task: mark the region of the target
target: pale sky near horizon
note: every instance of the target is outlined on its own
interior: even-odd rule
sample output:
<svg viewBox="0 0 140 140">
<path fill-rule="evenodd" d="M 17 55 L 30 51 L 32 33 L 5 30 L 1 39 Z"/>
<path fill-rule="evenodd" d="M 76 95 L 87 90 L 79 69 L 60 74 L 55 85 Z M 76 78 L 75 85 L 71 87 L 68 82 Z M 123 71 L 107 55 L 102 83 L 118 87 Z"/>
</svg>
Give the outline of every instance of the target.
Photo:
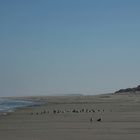
<svg viewBox="0 0 140 140">
<path fill-rule="evenodd" d="M 140 55 L 140 1 L 136 0 L 11 0 L 0 0 L 0 96 L 15 96 L 38 95 L 75 94 L 95 94 L 112 92 L 121 88 L 124 88 L 136 86 L 140 84 L 140 64 L 139 66 Z"/>
</svg>

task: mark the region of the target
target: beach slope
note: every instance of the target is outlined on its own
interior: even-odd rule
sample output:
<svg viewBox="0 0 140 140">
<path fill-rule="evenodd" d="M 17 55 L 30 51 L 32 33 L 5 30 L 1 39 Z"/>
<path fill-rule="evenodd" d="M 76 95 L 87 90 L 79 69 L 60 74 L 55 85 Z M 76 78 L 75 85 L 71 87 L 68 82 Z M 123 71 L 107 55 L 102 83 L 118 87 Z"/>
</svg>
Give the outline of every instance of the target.
<svg viewBox="0 0 140 140">
<path fill-rule="evenodd" d="M 134 95 L 111 95 L 107 95 L 91 96 L 71 96 L 49 97 L 30 97 L 30 99 L 35 100 L 40 100 L 46 103 L 40 106 L 30 107 L 18 110 L 5 116 L 0 116 L 0 139 L 3 140 L 94 140 L 132 140 L 132 139 L 136 140 L 140 139 L 140 94 Z"/>
</svg>

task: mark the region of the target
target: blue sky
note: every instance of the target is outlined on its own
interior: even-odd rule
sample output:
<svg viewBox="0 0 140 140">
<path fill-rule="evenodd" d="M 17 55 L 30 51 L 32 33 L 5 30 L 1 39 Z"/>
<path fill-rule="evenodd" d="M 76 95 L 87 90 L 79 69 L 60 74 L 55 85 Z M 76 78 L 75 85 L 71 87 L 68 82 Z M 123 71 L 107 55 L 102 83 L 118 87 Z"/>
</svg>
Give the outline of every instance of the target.
<svg viewBox="0 0 140 140">
<path fill-rule="evenodd" d="M 0 96 L 13 96 L 36 95 L 68 94 L 74 93 L 91 94 L 106 93 L 114 91 L 121 88 L 137 86 L 140 82 L 139 71 L 140 73 L 140 67 L 139 63 L 140 57 L 139 53 L 140 51 L 140 2 L 137 0 L 84 0 L 38 0 L 0 0 Z"/>
</svg>

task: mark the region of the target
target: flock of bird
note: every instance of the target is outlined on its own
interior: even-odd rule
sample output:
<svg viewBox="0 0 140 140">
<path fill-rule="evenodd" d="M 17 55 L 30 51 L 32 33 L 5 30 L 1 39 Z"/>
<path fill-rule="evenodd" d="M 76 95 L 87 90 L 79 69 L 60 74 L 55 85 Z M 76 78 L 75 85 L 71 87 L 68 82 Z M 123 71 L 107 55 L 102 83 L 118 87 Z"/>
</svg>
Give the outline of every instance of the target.
<svg viewBox="0 0 140 140">
<path fill-rule="evenodd" d="M 76 109 L 62 110 L 56 109 L 52 109 L 54 110 L 49 111 L 51 110 L 44 110 L 40 112 L 33 112 L 29 114 L 32 115 L 38 115 L 49 114 L 53 114 L 68 113 L 89 113 L 100 112 L 104 112 L 104 109 L 101 110 L 99 109 L 95 111 L 94 109 L 80 109 L 82 110 Z M 95 121 L 100 122 L 102 121 L 102 120 L 101 116 L 100 118 L 99 118 Z M 93 121 L 93 117 L 91 117 L 90 120 L 91 124 Z"/>
</svg>

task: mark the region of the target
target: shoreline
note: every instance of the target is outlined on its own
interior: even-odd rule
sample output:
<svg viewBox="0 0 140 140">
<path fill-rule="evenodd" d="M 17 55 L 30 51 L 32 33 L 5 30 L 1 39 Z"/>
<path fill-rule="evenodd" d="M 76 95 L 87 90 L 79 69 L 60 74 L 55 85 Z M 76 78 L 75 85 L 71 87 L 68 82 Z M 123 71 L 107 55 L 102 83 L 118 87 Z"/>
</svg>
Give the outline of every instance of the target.
<svg viewBox="0 0 140 140">
<path fill-rule="evenodd" d="M 12 102 L 14 105 L 14 101 L 16 104 L 18 100 L 19 105 L 13 106 L 7 106 L 9 105 L 5 106 L 7 105 L 3 106 L 8 108 L 6 109 L 4 109 L 0 111 L 0 116 L 5 116 L 13 113 L 17 111 L 25 109 L 32 108 L 43 105 L 45 103 L 41 101 L 36 101 L 26 98 L 21 98 L 23 99 L 17 98 L 13 97 L 15 98 L 9 98 L 3 97 L 5 98 L 0 98 L 3 99 L 3 102 L 8 101 L 8 102 Z"/>
</svg>

